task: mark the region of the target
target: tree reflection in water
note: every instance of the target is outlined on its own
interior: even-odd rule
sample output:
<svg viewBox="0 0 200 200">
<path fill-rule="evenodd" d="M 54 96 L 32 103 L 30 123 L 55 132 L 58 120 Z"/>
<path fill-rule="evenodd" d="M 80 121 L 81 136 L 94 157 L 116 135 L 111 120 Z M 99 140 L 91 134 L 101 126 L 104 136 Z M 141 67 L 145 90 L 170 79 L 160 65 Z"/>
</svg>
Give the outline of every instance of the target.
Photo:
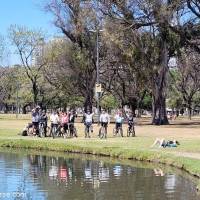
<svg viewBox="0 0 200 200">
<path fill-rule="evenodd" d="M 61 157 L 52 157 L 41 155 L 35 155 L 21 156 L 17 154 L 4 153 L 0 155 L 0 174 L 3 179 L 0 182 L 0 191 L 19 191 L 27 194 L 27 199 L 54 199 L 59 200 L 66 199 L 110 199 L 118 199 L 153 200 L 158 199 L 181 200 L 198 200 L 197 196 L 195 192 L 195 186 L 187 179 L 174 174 L 164 173 L 162 169 L 158 168 L 153 169 L 137 168 L 129 166 L 125 166 L 118 164 L 111 164 L 103 161 L 78 158 L 74 159 Z M 12 188 L 10 184 L 12 178 Z"/>
</svg>

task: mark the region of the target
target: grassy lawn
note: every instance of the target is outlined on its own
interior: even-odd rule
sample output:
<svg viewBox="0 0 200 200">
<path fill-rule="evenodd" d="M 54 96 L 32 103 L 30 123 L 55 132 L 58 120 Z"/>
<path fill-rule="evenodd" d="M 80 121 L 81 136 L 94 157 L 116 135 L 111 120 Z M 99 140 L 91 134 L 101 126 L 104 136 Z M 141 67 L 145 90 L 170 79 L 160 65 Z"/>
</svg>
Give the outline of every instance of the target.
<svg viewBox="0 0 200 200">
<path fill-rule="evenodd" d="M 15 119 L 15 116 L 11 115 L 0 115 L 0 147 L 30 148 L 57 151 L 80 152 L 94 154 L 104 155 L 122 158 L 145 160 L 169 164 L 183 169 L 200 177 L 200 119 L 198 118 L 189 121 L 184 118 L 178 118 L 176 121 L 172 121 L 170 125 L 164 126 L 154 126 L 150 125 L 150 119 L 144 118 L 137 120 L 136 131 L 136 137 L 132 138 L 122 137 L 112 137 L 112 130 L 115 124 L 110 124 L 108 132 L 108 139 L 100 140 L 97 136 L 99 127 L 96 123 L 94 126 L 94 132 L 91 139 L 84 139 L 84 125 L 81 123 L 76 123 L 79 137 L 78 138 L 66 139 L 59 138 L 55 139 L 49 138 L 27 137 L 23 137 L 18 134 L 30 120 L 28 120 L 30 116 L 19 116 L 19 119 Z M 151 144 L 154 142 L 155 138 L 177 139 L 181 145 L 176 148 L 150 148 Z M 123 127 L 125 136 L 126 134 L 127 125 L 125 123 Z"/>
<path fill-rule="evenodd" d="M 194 154 L 200 153 L 200 119 L 196 119 L 189 121 L 186 119 L 179 119 L 175 121 L 172 121 L 170 125 L 166 126 L 155 126 L 149 125 L 150 119 L 142 118 L 144 119 L 137 120 L 136 131 L 136 137 L 132 138 L 132 137 L 128 138 L 114 137 L 112 135 L 112 131 L 114 127 L 114 123 L 109 125 L 108 134 L 108 140 L 100 140 L 97 136 L 99 128 L 97 124 L 94 124 L 94 132 L 91 139 L 84 139 L 84 125 L 81 123 L 76 123 L 77 128 L 79 137 L 72 139 L 55 139 L 55 141 L 63 142 L 73 144 L 80 144 L 84 146 L 90 145 L 95 145 L 113 147 L 119 147 L 125 149 L 141 149 L 153 151 L 166 152 L 185 152 L 189 153 Z M 45 138 L 45 139 L 29 137 L 22 137 L 18 135 L 26 124 L 30 121 L 30 116 L 19 116 L 19 119 L 15 119 L 15 115 L 0 115 L 0 138 L 10 138 L 30 140 L 30 139 L 37 140 L 43 140 L 52 141 L 52 138 Z M 182 144 L 177 148 L 150 148 L 151 145 L 156 138 L 177 139 Z M 125 123 L 123 126 L 124 135 L 126 136 L 127 125 Z"/>
</svg>

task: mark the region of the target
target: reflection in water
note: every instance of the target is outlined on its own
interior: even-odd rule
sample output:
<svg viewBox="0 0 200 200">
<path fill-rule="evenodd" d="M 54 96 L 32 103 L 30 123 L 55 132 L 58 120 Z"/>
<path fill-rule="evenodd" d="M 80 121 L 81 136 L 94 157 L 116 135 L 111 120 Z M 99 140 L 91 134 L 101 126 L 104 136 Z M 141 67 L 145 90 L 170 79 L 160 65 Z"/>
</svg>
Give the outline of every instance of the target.
<svg viewBox="0 0 200 200">
<path fill-rule="evenodd" d="M 117 165 L 113 167 L 113 173 L 115 177 L 120 177 L 121 176 L 122 168 L 120 165 Z"/>
<path fill-rule="evenodd" d="M 154 171 L 155 176 L 164 176 L 164 174 L 163 170 L 159 168 L 156 168 L 152 171 Z"/>
<path fill-rule="evenodd" d="M 195 186 L 188 179 L 172 174 L 165 174 L 160 168 L 152 169 L 135 168 L 118 164 L 113 165 L 102 161 L 86 160 L 57 157 L 52 157 L 36 155 L 21 156 L 20 154 L 0 153 L 0 193 L 11 193 L 16 192 L 25 194 L 22 199 L 46 200 L 47 199 L 53 200 L 74 199 L 88 200 L 93 199 L 106 199 L 113 200 L 120 199 L 127 200 L 131 199 L 136 200 L 158 200 L 162 199 L 169 200 L 197 200 L 198 198 L 195 191 Z M 10 197 L 9 199 L 16 199 Z"/>
<path fill-rule="evenodd" d="M 50 179 L 53 179 L 51 180 L 56 179 L 57 179 L 58 174 L 58 170 L 57 166 L 51 166 L 49 170 L 49 175 Z"/>
</svg>

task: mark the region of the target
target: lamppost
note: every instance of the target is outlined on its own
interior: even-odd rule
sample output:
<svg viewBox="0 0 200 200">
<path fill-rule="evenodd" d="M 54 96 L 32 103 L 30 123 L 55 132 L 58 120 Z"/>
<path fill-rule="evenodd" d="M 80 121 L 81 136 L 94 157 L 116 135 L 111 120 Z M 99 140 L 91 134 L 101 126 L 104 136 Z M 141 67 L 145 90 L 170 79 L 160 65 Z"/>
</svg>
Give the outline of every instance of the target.
<svg viewBox="0 0 200 200">
<path fill-rule="evenodd" d="M 20 107 L 19 109 L 19 91 L 20 87 L 19 82 L 17 75 L 13 75 L 13 79 L 14 77 L 16 81 L 16 117 L 18 120 L 19 111 Z"/>
<path fill-rule="evenodd" d="M 17 108 L 16 117 L 18 120 L 19 111 L 20 107 L 19 109 L 19 91 L 20 87 L 19 89 L 19 83 L 17 79 Z"/>
<path fill-rule="evenodd" d="M 103 32 L 103 30 L 102 30 L 97 27 L 97 29 L 95 30 L 90 30 L 90 32 L 96 33 L 96 81 L 95 90 L 97 97 L 97 109 L 98 121 L 99 123 L 100 113 L 100 108 L 99 110 L 100 104 L 100 95 L 102 91 L 101 90 L 100 78 L 99 73 L 100 75 L 99 70 L 99 36 L 100 32 Z"/>
</svg>

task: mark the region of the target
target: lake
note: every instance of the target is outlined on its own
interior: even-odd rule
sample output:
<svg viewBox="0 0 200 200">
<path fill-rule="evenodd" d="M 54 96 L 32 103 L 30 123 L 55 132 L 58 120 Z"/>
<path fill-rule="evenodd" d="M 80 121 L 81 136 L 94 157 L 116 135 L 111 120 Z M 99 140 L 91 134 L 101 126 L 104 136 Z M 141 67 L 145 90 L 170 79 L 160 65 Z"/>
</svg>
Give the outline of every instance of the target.
<svg viewBox="0 0 200 200">
<path fill-rule="evenodd" d="M 0 199 L 15 199 L 52 200 L 91 200 L 95 199 L 102 200 L 160 200 L 195 200 L 200 199 L 196 192 L 196 187 L 190 176 L 185 175 L 185 173 L 180 171 L 177 173 L 176 171 L 164 170 L 159 166 L 155 165 L 154 167 L 134 161 L 121 162 L 107 158 L 70 154 L 63 154 L 64 156 L 59 154 L 53 155 L 44 153 L 39 155 L 36 153 L 33 154 L 12 152 L 0 152 Z"/>
</svg>

